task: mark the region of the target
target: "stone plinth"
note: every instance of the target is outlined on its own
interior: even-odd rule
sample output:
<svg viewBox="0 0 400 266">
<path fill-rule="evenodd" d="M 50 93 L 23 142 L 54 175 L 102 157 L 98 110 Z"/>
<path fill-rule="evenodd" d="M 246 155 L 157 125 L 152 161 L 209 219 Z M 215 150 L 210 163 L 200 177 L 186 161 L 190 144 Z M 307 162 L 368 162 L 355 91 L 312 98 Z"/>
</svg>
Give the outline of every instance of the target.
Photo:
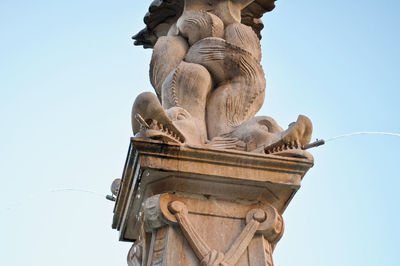
<svg viewBox="0 0 400 266">
<path fill-rule="evenodd" d="M 136 241 L 128 257 L 129 265 L 268 265 L 272 265 L 272 251 L 283 233 L 283 223 L 281 215 L 300 186 L 302 178 L 313 165 L 313 159 L 292 158 L 235 151 L 176 145 L 132 137 L 121 184 L 114 211 L 113 228 L 120 231 L 120 241 Z"/>
</svg>

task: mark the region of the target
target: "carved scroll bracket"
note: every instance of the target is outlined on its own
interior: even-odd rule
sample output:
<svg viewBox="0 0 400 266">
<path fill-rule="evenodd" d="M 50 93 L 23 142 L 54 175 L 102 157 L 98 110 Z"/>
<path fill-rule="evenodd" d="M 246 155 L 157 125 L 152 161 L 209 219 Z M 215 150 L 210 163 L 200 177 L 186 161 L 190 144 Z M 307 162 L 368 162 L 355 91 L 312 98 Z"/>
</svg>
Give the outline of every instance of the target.
<svg viewBox="0 0 400 266">
<path fill-rule="evenodd" d="M 263 234 L 266 239 L 273 245 L 277 243 L 281 238 L 283 234 L 284 230 L 284 223 L 281 215 L 277 211 L 276 209 L 269 205 L 267 205 L 262 211 L 266 214 L 266 219 L 260 223 L 257 229 L 257 233 Z M 257 214 L 257 209 L 253 209 L 248 212 L 246 219 L 247 224 L 251 222 Z"/>
<path fill-rule="evenodd" d="M 245 217 L 246 221 L 246 226 L 226 252 L 224 254 L 220 251 L 211 249 L 203 238 L 199 234 L 189 219 L 189 214 L 188 207 L 182 202 L 176 199 L 169 194 L 155 195 L 147 200 L 145 206 L 145 217 L 146 227 L 148 231 L 154 230 L 168 224 L 178 224 L 180 227 L 185 237 L 195 254 L 204 266 L 213 266 L 218 265 L 222 266 L 235 265 L 252 240 L 255 234 L 262 234 L 272 246 L 280 239 L 283 233 L 283 219 L 273 206 L 265 206 L 264 209 L 255 208 L 250 210 Z"/>
<path fill-rule="evenodd" d="M 163 195 L 159 194 L 161 195 L 156 195 L 148 198 L 145 202 L 144 209 L 144 216 L 145 228 L 146 232 L 151 232 L 166 225 L 166 221 L 163 217 L 160 207 L 160 200 Z"/>
</svg>

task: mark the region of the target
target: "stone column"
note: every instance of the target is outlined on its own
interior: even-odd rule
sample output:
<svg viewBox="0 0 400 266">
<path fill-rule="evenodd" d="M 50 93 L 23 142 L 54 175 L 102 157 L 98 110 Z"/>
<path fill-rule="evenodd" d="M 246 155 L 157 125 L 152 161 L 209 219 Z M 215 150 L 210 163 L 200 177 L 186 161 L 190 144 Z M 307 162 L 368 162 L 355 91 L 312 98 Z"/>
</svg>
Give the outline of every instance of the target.
<svg viewBox="0 0 400 266">
<path fill-rule="evenodd" d="M 300 186 L 301 180 L 313 163 L 313 158 L 293 158 L 234 151 L 183 146 L 142 139 L 132 138 L 120 188 L 114 211 L 113 227 L 120 232 L 120 240 L 135 242 L 128 256 L 128 265 L 163 265 L 167 266 L 188 265 L 245 265 L 260 266 L 273 265 L 272 254 L 276 244 L 283 235 L 284 225 L 281 215 Z"/>
</svg>

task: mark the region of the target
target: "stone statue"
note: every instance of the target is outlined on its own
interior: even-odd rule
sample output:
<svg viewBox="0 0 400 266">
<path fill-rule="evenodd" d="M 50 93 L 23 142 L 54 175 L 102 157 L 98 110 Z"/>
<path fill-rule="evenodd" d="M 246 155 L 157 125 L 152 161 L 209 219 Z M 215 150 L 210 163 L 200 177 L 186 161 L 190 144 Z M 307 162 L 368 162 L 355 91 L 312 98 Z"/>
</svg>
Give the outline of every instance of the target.
<svg viewBox="0 0 400 266">
<path fill-rule="evenodd" d="M 307 117 L 300 115 L 295 123 L 290 124 L 288 130 L 284 130 L 269 116 L 255 116 L 264 102 L 266 82 L 261 63 L 260 31 L 263 27 L 260 19 L 263 14 L 273 9 L 275 0 L 154 0 L 145 17 L 146 28 L 134 36 L 135 44 L 154 49 L 150 65 L 150 79 L 156 93 L 145 92 L 139 95 L 135 101 L 132 112 L 132 124 L 135 137 L 155 139 L 186 145 L 204 146 L 286 156 L 307 157 L 303 147 L 310 142 L 312 127 L 311 121 Z"/>
<path fill-rule="evenodd" d="M 273 118 L 266 116 L 255 116 L 264 103 L 266 81 L 261 63 L 261 45 L 262 15 L 274 9 L 275 0 L 153 0 L 144 19 L 146 27 L 133 37 L 135 44 L 154 49 L 150 65 L 150 81 L 156 93 L 144 92 L 136 98 L 132 111 L 133 134 L 122 178 L 114 183 L 112 191 L 116 198 L 110 196 L 115 202 L 113 227 L 121 232 L 120 241 L 134 241 L 127 258 L 129 266 L 157 265 L 220 266 L 274 266 L 272 254 L 284 231 L 283 213 L 298 189 L 305 174 L 313 165 L 313 156 L 305 151 L 321 142 L 309 144 L 312 132 L 312 122 L 302 114 L 284 131 Z"/>
</svg>

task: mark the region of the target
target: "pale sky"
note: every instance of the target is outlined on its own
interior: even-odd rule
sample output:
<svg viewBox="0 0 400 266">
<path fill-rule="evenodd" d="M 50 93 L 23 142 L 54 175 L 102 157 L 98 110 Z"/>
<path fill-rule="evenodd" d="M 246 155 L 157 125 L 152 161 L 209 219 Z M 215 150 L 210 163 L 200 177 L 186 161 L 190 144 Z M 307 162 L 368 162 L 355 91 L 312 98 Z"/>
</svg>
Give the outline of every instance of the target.
<svg viewBox="0 0 400 266">
<path fill-rule="evenodd" d="M 135 98 L 141 91 L 152 91 L 148 78 L 151 50 L 133 46 L 130 37 L 144 27 L 143 17 L 151 1 L 123 0 L 111 1 L 91 0 L 46 1 L 0 0 L 0 175 L 2 187 L 0 206 L 0 264 L 7 266 L 49 266 L 126 265 L 126 256 L 131 244 L 118 242 L 118 232 L 111 229 L 113 203 L 104 199 L 114 178 L 120 177 L 132 132 L 130 126 L 130 109 Z M 375 131 L 400 132 L 400 33 L 399 1 L 392 0 L 378 1 L 367 0 L 339 1 L 308 0 L 302 1 L 279 0 L 274 11 L 264 16 L 265 28 L 262 33 L 263 66 L 267 77 L 266 101 L 259 114 L 272 116 L 284 127 L 296 119 L 298 114 L 306 114 L 314 123 L 314 138 L 325 138 L 356 131 Z M 284 237 L 277 246 L 274 257 L 277 266 L 381 266 L 398 266 L 400 227 L 399 186 L 400 138 L 387 136 L 355 136 L 334 141 L 314 150 L 315 164 L 303 181 L 302 187 L 284 214 L 286 229 Z M 98 194 L 66 191 L 59 189 L 79 189 L 92 191 Z"/>
</svg>

